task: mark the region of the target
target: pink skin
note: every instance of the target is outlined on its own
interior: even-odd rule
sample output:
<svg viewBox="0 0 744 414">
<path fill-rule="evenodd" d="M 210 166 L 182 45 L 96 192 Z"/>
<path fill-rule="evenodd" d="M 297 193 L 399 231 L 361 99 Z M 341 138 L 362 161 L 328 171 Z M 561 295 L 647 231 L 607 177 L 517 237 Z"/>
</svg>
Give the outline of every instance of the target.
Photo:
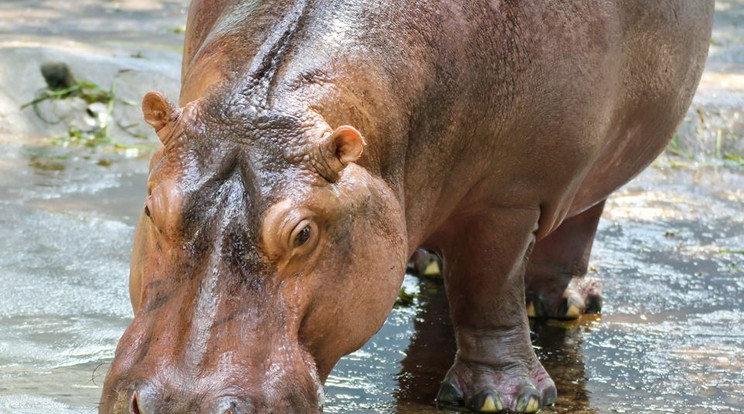
<svg viewBox="0 0 744 414">
<path fill-rule="evenodd" d="M 571 303 L 586 311 L 595 291 L 580 284 L 604 199 L 648 165 L 665 146 L 688 108 L 701 73 L 709 42 L 713 1 L 518 2 L 506 0 L 483 3 L 425 0 L 412 9 L 403 2 L 350 0 L 342 2 L 193 0 L 184 47 L 183 80 L 179 108 L 158 94 L 148 94 L 143 101 L 144 118 L 156 129 L 165 147 L 152 160 L 146 201 L 135 239 L 129 287 L 136 317 L 122 337 L 104 386 L 100 413 L 213 412 L 217 414 L 259 412 L 314 412 L 322 406 L 322 384 L 339 357 L 358 348 L 380 328 L 397 295 L 407 260 L 419 246 L 441 253 L 458 354 L 440 390 L 439 401 L 481 411 L 533 412 L 555 401 L 556 389 L 531 348 L 525 302 L 527 289 L 548 316 L 567 316 Z"/>
</svg>

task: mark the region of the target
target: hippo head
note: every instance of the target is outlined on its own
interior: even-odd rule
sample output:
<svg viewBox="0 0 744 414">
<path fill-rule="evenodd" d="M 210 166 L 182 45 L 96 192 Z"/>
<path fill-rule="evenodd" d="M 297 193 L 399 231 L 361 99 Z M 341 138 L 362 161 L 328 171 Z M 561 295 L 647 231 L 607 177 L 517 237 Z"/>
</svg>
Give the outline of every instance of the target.
<svg viewBox="0 0 744 414">
<path fill-rule="evenodd" d="M 102 413 L 178 413 L 317 412 L 322 408 L 324 380 L 340 357 L 359 348 L 379 329 L 392 306 L 403 277 L 407 251 L 403 213 L 398 199 L 386 183 L 358 164 L 366 143 L 359 131 L 349 126 L 328 126 L 320 116 L 277 111 L 245 102 L 245 97 L 223 100 L 203 98 L 178 109 L 157 93 L 149 93 L 142 102 L 146 121 L 154 127 L 164 145 L 151 159 L 147 196 L 136 232 L 130 279 L 130 291 L 135 317 L 120 341 L 104 386 L 100 409 Z"/>
</svg>

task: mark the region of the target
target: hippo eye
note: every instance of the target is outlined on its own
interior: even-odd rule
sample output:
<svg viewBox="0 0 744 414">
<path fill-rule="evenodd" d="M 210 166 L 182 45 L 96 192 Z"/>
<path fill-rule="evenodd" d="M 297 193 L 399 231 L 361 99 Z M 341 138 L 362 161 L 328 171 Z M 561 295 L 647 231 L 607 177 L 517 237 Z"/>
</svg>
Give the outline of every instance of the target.
<svg viewBox="0 0 744 414">
<path fill-rule="evenodd" d="M 300 246 L 304 244 L 309 240 L 311 234 L 311 230 L 310 225 L 306 226 L 296 235 L 295 240 L 295 245 L 296 247 Z"/>
<path fill-rule="evenodd" d="M 295 256 L 302 256 L 312 251 L 317 244 L 319 240 L 320 233 L 317 224 L 311 219 L 305 219 L 296 224 L 288 240 L 290 257 Z"/>
</svg>

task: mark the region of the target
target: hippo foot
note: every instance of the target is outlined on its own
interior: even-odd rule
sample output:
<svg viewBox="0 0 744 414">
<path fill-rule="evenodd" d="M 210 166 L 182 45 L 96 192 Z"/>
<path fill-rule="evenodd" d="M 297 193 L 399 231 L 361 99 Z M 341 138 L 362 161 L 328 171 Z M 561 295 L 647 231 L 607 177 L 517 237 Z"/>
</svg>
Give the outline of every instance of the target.
<svg viewBox="0 0 744 414">
<path fill-rule="evenodd" d="M 556 387 L 553 381 L 539 362 L 534 361 L 531 368 L 521 364 L 514 364 L 503 367 L 494 367 L 480 363 L 463 361 L 458 358 L 453 366 L 449 371 L 441 385 L 437 399 L 438 404 L 445 406 L 456 406 L 465 407 L 475 412 L 501 412 L 534 413 L 538 411 L 543 407 L 555 404 L 557 397 Z"/>
<path fill-rule="evenodd" d="M 409 260 L 407 270 L 411 273 L 417 276 L 422 277 L 440 278 L 442 275 L 442 262 L 440 257 L 435 253 L 422 249 L 417 249 Z"/>
<path fill-rule="evenodd" d="M 600 313 L 602 305 L 602 297 L 598 286 L 595 281 L 588 280 L 582 276 L 571 278 L 568 286 L 561 290 L 560 287 L 551 287 L 549 283 L 538 286 L 531 287 L 526 294 L 527 313 L 530 318 L 537 319 L 545 319 L 549 318 L 563 320 L 576 320 L 584 314 L 595 314 Z"/>
</svg>

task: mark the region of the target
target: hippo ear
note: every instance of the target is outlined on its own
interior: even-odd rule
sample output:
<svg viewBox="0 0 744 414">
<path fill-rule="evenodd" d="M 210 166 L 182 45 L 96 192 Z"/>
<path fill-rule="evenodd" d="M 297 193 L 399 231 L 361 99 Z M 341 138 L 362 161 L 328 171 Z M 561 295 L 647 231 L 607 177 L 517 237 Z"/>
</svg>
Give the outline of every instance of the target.
<svg viewBox="0 0 744 414">
<path fill-rule="evenodd" d="M 347 125 L 339 127 L 330 135 L 324 138 L 323 146 L 326 157 L 332 158 L 330 161 L 335 165 L 338 172 L 348 164 L 356 161 L 361 157 L 366 143 L 360 132 L 353 127 Z"/>
<path fill-rule="evenodd" d="M 327 180 L 334 183 L 340 176 L 341 171 L 350 163 L 357 161 L 361 156 L 364 150 L 366 143 L 359 131 L 349 125 L 339 127 L 332 133 L 324 136 L 317 144 L 317 150 L 311 157 L 311 161 L 317 172 Z"/>
<path fill-rule="evenodd" d="M 165 128 L 180 116 L 181 110 L 173 104 L 163 95 L 157 92 L 148 92 L 143 99 L 142 106 L 145 121 L 153 127 L 158 134 L 162 141 L 165 138 L 171 128 Z"/>
</svg>

